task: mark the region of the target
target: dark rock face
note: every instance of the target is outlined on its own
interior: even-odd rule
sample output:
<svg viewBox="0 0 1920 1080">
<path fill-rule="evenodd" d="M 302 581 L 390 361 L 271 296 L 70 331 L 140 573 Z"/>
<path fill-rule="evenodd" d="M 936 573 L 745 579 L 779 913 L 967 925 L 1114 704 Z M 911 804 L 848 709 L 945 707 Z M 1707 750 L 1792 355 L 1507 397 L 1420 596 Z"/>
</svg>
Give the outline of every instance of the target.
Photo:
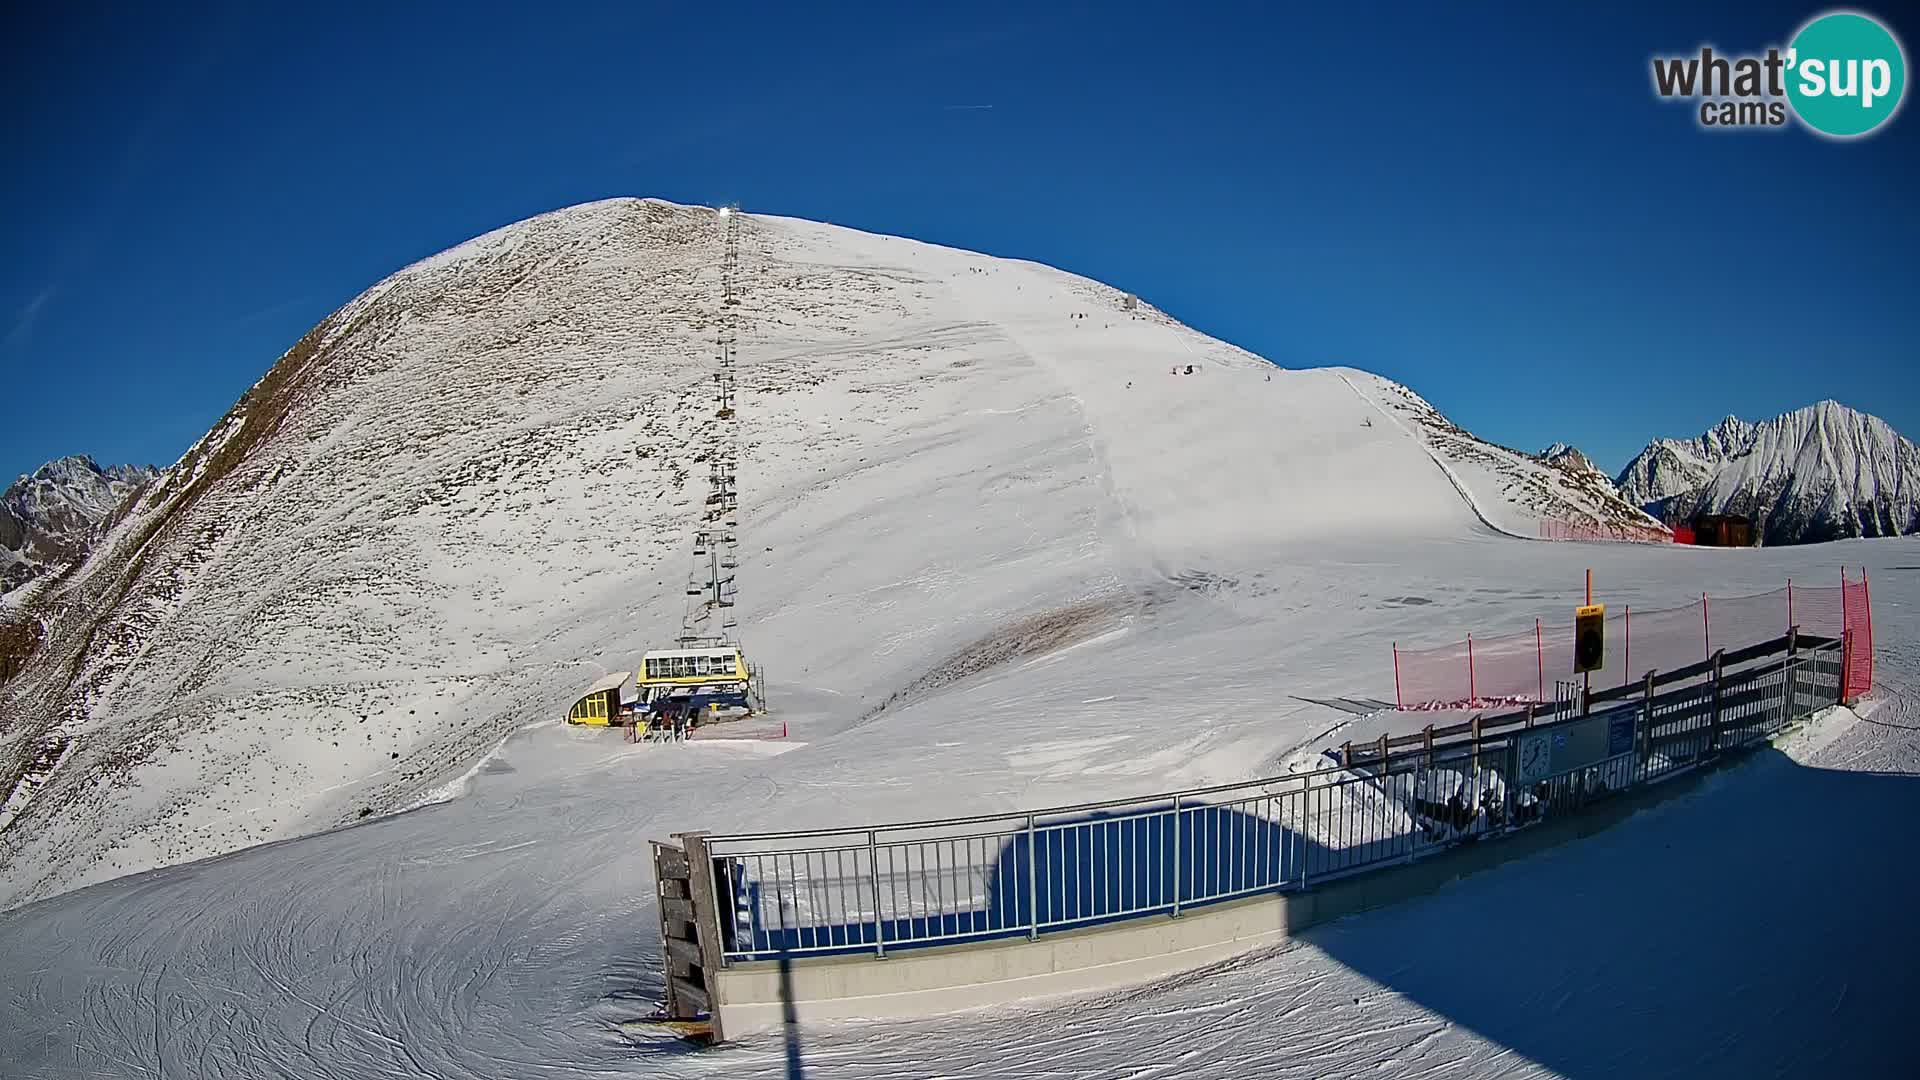
<svg viewBox="0 0 1920 1080">
<path fill-rule="evenodd" d="M 144 466 L 100 466 L 84 454 L 57 459 L 16 480 L 0 496 L 0 592 L 9 591 L 46 572 L 83 558 L 101 526 L 110 519 L 130 494 L 159 475 L 161 470 Z"/>
</svg>

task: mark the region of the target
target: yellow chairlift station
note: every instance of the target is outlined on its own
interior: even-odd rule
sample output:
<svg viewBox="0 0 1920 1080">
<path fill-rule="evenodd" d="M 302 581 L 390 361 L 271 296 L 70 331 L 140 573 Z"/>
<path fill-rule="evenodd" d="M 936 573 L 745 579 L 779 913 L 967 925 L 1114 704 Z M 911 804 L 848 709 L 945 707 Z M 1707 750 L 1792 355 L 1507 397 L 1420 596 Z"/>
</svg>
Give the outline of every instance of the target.
<svg viewBox="0 0 1920 1080">
<path fill-rule="evenodd" d="M 622 671 L 607 674 L 593 684 L 585 694 L 572 705 L 567 717 L 568 724 L 596 726 L 612 726 L 622 723 L 627 709 L 623 709 L 622 690 L 632 676 L 632 672 Z"/>
<path fill-rule="evenodd" d="M 742 682 L 746 679 L 745 663 L 738 646 L 730 645 L 649 651 L 643 654 L 643 667 L 638 683 L 642 691 L 662 686 L 698 686 Z"/>
</svg>

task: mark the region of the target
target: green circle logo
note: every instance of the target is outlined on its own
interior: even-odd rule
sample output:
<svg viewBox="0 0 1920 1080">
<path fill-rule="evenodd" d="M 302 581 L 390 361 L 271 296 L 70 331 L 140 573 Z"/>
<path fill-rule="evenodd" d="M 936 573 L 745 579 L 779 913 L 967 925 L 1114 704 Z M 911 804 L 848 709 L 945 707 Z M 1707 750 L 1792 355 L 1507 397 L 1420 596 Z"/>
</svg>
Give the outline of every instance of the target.
<svg viewBox="0 0 1920 1080">
<path fill-rule="evenodd" d="M 1868 134 L 1886 122 L 1899 109 L 1905 86 L 1905 58 L 1899 43 L 1885 26 L 1869 16 L 1851 12 L 1834 12 L 1812 19 L 1794 38 L 1789 48 L 1787 96 L 1797 116 L 1813 130 L 1832 137 L 1847 138 Z"/>
</svg>

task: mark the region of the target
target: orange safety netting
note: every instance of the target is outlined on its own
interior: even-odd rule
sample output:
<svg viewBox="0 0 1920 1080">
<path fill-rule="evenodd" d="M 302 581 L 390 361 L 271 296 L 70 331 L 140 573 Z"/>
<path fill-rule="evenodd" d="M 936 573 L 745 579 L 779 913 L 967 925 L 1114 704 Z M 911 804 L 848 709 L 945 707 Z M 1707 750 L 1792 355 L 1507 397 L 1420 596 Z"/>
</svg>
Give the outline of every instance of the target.
<svg viewBox="0 0 1920 1080">
<path fill-rule="evenodd" d="M 1732 650 L 1778 638 L 1797 625 L 1801 634 L 1846 640 L 1845 696 L 1848 701 L 1871 690 L 1873 652 L 1870 599 L 1866 578 L 1850 581 L 1843 573 L 1841 586 L 1811 587 L 1789 583 L 1785 588 L 1757 595 L 1718 598 L 1707 596 L 1681 607 L 1635 611 L 1629 605 L 1609 613 L 1606 620 L 1604 664 L 1590 676 L 1593 687 L 1624 685 L 1655 671 L 1672 670 L 1708 660 L 1719 650 Z M 1524 632 L 1491 637 L 1468 635 L 1463 641 L 1426 649 L 1394 650 L 1396 700 L 1401 708 L 1442 708 L 1552 701 L 1556 682 L 1573 679 L 1573 626 L 1570 614 L 1537 622 Z"/>
</svg>

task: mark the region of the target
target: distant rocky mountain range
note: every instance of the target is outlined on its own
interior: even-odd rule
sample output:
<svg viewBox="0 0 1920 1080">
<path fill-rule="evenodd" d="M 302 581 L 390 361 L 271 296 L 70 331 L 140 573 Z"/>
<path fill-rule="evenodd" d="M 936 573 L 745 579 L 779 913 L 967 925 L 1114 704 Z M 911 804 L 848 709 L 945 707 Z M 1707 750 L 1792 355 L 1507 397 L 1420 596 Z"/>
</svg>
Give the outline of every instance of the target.
<svg viewBox="0 0 1920 1080">
<path fill-rule="evenodd" d="M 1622 496 L 1670 524 L 1683 524 L 1701 512 L 1743 515 L 1753 520 L 1760 542 L 1770 545 L 1818 542 L 1843 538 L 1900 535 L 1920 532 L 1920 449 L 1882 420 L 1829 399 L 1755 424 L 1731 416 L 1694 439 L 1657 439 L 1628 464 L 1615 482 Z"/>
<path fill-rule="evenodd" d="M 97 534 L 133 492 L 159 475 L 161 470 L 148 466 L 123 465 L 101 466 L 86 455 L 58 458 L 19 478 L 0 494 L 0 593 L 8 592 L 47 572 L 83 559 Z"/>
</svg>

